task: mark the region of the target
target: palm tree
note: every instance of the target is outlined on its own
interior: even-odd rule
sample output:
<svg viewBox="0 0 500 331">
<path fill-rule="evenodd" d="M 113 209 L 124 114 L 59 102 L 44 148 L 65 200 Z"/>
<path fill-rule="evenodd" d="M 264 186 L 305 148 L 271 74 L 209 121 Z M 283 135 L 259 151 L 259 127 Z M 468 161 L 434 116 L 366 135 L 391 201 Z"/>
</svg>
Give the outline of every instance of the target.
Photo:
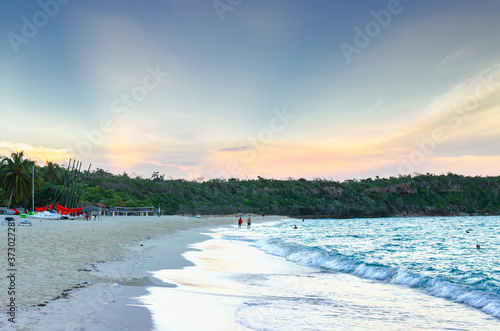
<svg viewBox="0 0 500 331">
<path fill-rule="evenodd" d="M 56 163 L 47 160 L 45 165 L 43 169 L 43 173 L 45 177 L 49 182 L 53 183 L 58 178 L 61 171 L 61 167 Z"/>
<path fill-rule="evenodd" d="M 24 151 L 12 153 L 10 158 L 8 157 L 3 157 L 1 161 L 2 165 L 1 169 L 0 184 L 5 191 L 9 193 L 9 200 L 7 208 L 10 208 L 11 201 L 18 202 L 23 202 L 27 201 L 31 194 L 32 184 L 31 172 L 35 162 L 28 159 L 24 158 Z"/>
</svg>

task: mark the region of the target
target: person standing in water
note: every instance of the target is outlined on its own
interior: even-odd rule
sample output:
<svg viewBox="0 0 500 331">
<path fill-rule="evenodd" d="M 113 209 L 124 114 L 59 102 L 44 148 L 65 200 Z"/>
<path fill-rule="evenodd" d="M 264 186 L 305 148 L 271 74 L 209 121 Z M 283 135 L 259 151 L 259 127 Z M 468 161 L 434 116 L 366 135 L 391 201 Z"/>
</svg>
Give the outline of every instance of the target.
<svg viewBox="0 0 500 331">
<path fill-rule="evenodd" d="M 251 225 L 251 218 L 249 217 L 247 221 L 247 229 L 250 229 Z"/>
<path fill-rule="evenodd" d="M 238 228 L 241 228 L 243 222 L 241 216 L 238 221 Z"/>
</svg>

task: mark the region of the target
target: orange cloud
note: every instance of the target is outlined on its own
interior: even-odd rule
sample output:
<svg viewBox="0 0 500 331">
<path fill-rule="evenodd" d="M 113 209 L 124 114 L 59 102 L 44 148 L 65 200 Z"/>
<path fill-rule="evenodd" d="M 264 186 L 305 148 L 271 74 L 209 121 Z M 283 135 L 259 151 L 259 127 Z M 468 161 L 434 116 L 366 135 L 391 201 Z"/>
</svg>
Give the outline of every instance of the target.
<svg viewBox="0 0 500 331">
<path fill-rule="evenodd" d="M 479 175 L 500 176 L 498 165 L 500 161 L 500 156 L 485 156 L 463 155 L 462 156 L 452 157 L 435 157 L 430 159 L 428 163 L 423 166 L 421 173 L 429 172 L 438 174 L 450 172 L 460 174 L 474 176 Z"/>
<path fill-rule="evenodd" d="M 45 163 L 47 160 L 57 163 L 67 161 L 73 157 L 73 154 L 71 150 L 66 148 L 58 149 L 40 146 L 33 146 L 23 143 L 13 143 L 2 141 L 0 144 L 0 154 L 7 156 L 14 152 L 20 151 L 24 151 L 26 156 L 30 159 L 36 162 L 40 165 Z"/>
<path fill-rule="evenodd" d="M 378 128 L 372 124 L 360 125 L 345 132 L 335 132 L 333 137 L 319 141 L 305 143 L 301 145 L 276 141 L 265 144 L 254 143 L 250 146 L 210 150 L 206 159 L 213 171 L 212 177 L 244 177 L 268 176 L 281 178 L 291 176 L 311 177 L 318 176 L 338 176 L 349 177 L 358 174 L 375 173 L 383 176 L 417 172 L 452 172 L 472 174 L 498 174 L 491 164 L 498 156 L 480 156 L 498 153 L 493 142 L 500 140 L 500 66 L 495 66 L 459 84 L 446 93 L 433 99 L 425 110 L 419 110 L 420 117 L 396 129 L 387 130 L 385 123 Z M 477 156 L 444 157 L 448 155 L 473 154 L 469 151 L 477 152 Z"/>
<path fill-rule="evenodd" d="M 347 176 L 370 169 L 381 168 L 392 162 L 373 144 L 364 145 L 358 142 L 339 142 L 330 145 L 328 141 L 323 141 L 307 146 L 267 146 L 242 150 L 210 150 L 206 161 L 210 163 L 212 173 L 210 177 L 244 177 L 255 178 L 259 176 L 279 178 L 294 177 L 318 177 L 338 175 Z"/>
</svg>

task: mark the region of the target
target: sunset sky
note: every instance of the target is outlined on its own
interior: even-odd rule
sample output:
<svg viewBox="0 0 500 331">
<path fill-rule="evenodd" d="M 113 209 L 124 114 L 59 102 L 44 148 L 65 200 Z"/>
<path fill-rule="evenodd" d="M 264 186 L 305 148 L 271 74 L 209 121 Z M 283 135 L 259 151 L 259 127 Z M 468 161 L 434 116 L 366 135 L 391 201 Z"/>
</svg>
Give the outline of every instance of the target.
<svg viewBox="0 0 500 331">
<path fill-rule="evenodd" d="M 500 1 L 460 1 L 404 0 L 400 1 L 194 0 L 82 0 L 21 1 L 7 0 L 0 3 L 0 24 L 2 35 L 0 46 L 0 155 L 23 150 L 27 156 L 43 165 L 47 159 L 64 165 L 71 158 L 114 173 L 124 172 L 149 177 L 156 171 L 168 178 L 261 177 L 272 178 L 324 178 L 336 180 L 415 173 L 456 173 L 468 175 L 500 175 Z"/>
</svg>

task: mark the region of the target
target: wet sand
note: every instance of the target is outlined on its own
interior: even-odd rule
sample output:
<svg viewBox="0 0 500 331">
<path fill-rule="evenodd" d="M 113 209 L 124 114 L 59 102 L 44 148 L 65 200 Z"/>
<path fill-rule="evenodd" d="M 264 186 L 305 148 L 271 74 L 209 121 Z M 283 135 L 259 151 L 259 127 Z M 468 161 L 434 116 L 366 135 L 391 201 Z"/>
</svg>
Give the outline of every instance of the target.
<svg viewBox="0 0 500 331">
<path fill-rule="evenodd" d="M 32 226 L 17 226 L 20 218 L 16 217 L 16 266 L 16 329 L 33 330 L 41 327 L 47 329 L 73 329 L 90 328 L 94 330 L 113 330 L 121 324 L 123 329 L 152 329 L 152 321 L 148 310 L 133 298 L 146 294 L 146 286 L 170 286 L 151 275 L 149 271 L 167 268 L 180 268 L 191 264 L 180 255 L 188 249 L 188 243 L 204 240 L 198 228 L 236 224 L 237 217 L 215 217 L 199 218 L 176 216 L 148 217 L 116 216 L 102 218 L 97 221 L 69 220 L 54 220 L 32 221 Z M 4 233 L 0 246 L 3 252 L 7 252 L 7 225 L 1 229 Z M 8 322 L 6 310 L 2 309 L 0 327 L 12 327 L 12 323 Z M 9 281 L 5 276 L 0 279 L 0 291 L 7 293 Z M 0 270 L 7 272 L 7 257 L 0 261 Z M 272 216 L 253 217 L 253 221 L 272 220 Z M 9 297 L 2 294 L 2 307 L 6 307 Z M 168 244 L 164 251 L 156 246 Z M 123 319 L 133 315 L 134 319 Z M 181 235 L 191 231 L 189 236 Z"/>
</svg>

